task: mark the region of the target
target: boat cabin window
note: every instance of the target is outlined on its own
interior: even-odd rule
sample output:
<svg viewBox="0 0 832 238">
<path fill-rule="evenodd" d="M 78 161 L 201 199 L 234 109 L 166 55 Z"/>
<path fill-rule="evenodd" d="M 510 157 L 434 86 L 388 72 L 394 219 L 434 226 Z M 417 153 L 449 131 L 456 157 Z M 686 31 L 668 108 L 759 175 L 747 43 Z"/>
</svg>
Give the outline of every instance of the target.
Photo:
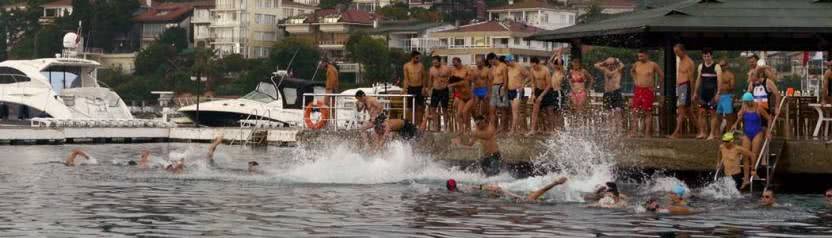
<svg viewBox="0 0 832 238">
<path fill-rule="evenodd" d="M 8 67 L 0 67 L 0 84 L 10 84 L 20 82 L 26 82 L 31 80 L 22 72 L 16 69 Z"/>
<path fill-rule="evenodd" d="M 269 83 L 264 82 L 260 82 L 255 90 L 246 95 L 240 98 L 261 102 L 268 103 L 278 99 L 277 91 L 273 85 Z"/>
<path fill-rule="evenodd" d="M 285 104 L 291 105 L 295 105 L 297 103 L 298 99 L 298 92 L 297 88 L 289 88 L 287 87 L 282 89 L 283 95 L 285 100 Z"/>
<path fill-rule="evenodd" d="M 85 87 L 96 87 L 95 78 L 96 70 L 93 68 L 73 66 L 51 66 L 40 72 L 48 79 L 54 91 L 59 94 L 61 93 L 63 89 Z"/>
</svg>

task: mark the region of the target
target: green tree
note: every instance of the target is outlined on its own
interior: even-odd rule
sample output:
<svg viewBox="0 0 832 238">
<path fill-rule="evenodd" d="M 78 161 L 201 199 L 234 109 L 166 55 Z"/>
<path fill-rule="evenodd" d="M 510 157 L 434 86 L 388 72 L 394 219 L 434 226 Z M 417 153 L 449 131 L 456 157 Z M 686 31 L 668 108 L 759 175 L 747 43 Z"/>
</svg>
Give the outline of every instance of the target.
<svg viewBox="0 0 832 238">
<path fill-rule="evenodd" d="M 587 12 L 582 15 L 578 16 L 577 20 L 578 24 L 583 24 L 602 20 L 608 18 L 611 14 L 604 14 L 597 0 L 593 0 L 590 4 L 585 11 Z"/>
<path fill-rule="evenodd" d="M 135 64 L 135 74 L 140 75 L 146 75 L 162 73 L 172 67 L 171 64 L 176 61 L 177 56 L 174 48 L 167 44 L 154 43 L 139 52 L 136 57 Z"/>
<path fill-rule="evenodd" d="M 366 79 L 370 82 L 383 82 L 390 78 L 393 72 L 391 64 L 391 59 L 389 50 L 386 45 L 386 42 L 382 39 L 371 38 L 367 33 L 361 32 L 357 32 L 352 34 L 351 34 L 345 47 L 349 54 L 349 58 L 362 65 L 366 73 Z"/>
<path fill-rule="evenodd" d="M 320 9 L 334 8 L 340 4 L 344 6 L 348 6 L 352 4 L 352 1 L 350 0 L 321 0 L 318 7 L 322 8 Z"/>
<path fill-rule="evenodd" d="M 159 43 L 174 46 L 177 52 L 179 52 L 187 48 L 188 48 L 188 44 L 187 33 L 185 29 L 178 27 L 173 27 L 165 30 L 160 36 L 158 40 Z"/>
<path fill-rule="evenodd" d="M 314 74 L 321 57 L 320 53 L 316 46 L 310 41 L 294 37 L 289 37 L 275 44 L 271 52 L 270 61 L 271 65 L 276 66 L 281 69 L 289 69 L 294 75 L 294 77 L 306 79 L 311 79 Z M 292 60 L 293 56 L 295 56 L 293 62 Z"/>
</svg>

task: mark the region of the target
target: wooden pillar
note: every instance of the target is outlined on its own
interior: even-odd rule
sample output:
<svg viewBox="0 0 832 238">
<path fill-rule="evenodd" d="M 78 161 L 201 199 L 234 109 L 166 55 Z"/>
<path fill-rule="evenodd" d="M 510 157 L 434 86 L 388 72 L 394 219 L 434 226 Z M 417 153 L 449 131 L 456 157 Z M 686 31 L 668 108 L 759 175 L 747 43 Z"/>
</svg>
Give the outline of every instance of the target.
<svg viewBox="0 0 832 238">
<path fill-rule="evenodd" d="M 664 79 L 663 88 L 664 101 L 662 106 L 663 110 L 662 112 L 663 120 L 661 131 L 663 134 L 668 135 L 672 133 L 675 128 L 676 118 L 676 94 L 675 89 L 676 85 L 675 81 L 676 73 L 676 57 L 673 51 L 673 47 L 674 43 L 671 37 L 667 36 L 664 41 L 663 53 L 664 61 L 664 71 L 665 75 Z"/>
<path fill-rule="evenodd" d="M 570 60 L 573 58 L 582 58 L 582 53 L 581 49 L 582 47 L 582 43 L 579 41 L 581 40 L 573 40 L 570 47 Z M 565 64 L 568 62 L 564 62 Z"/>
</svg>

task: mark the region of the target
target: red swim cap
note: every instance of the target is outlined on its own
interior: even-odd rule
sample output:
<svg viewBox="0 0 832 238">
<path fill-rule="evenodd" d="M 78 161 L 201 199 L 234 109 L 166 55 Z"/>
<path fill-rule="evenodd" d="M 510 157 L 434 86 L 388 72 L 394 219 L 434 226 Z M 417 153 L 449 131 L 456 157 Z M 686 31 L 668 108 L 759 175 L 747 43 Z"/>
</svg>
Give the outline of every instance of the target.
<svg viewBox="0 0 832 238">
<path fill-rule="evenodd" d="M 446 181 L 446 186 L 448 190 L 448 191 L 455 192 L 457 188 L 457 185 L 455 180 L 454 179 L 450 179 Z"/>
</svg>

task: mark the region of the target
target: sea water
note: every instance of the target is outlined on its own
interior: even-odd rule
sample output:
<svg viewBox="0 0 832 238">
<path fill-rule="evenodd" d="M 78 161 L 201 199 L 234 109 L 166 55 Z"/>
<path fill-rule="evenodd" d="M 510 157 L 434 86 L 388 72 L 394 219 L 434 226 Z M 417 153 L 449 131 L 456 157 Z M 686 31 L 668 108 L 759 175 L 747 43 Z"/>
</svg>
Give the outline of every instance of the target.
<svg viewBox="0 0 832 238">
<path fill-rule="evenodd" d="M 276 147 L 256 148 L 222 145 L 217 150 L 214 168 L 206 164 L 207 145 L 186 143 L 79 145 L 0 146 L 0 236 L 52 237 L 189 236 L 298 237 L 320 236 L 423 237 L 543 236 L 548 237 L 664 237 L 677 235 L 697 237 L 760 236 L 823 237 L 832 235 L 832 211 L 819 194 L 779 194 L 775 208 L 761 208 L 756 205 L 757 197 L 737 192 L 731 179 L 721 179 L 701 187 L 691 187 L 670 175 L 654 174 L 639 182 L 618 171 L 612 158 L 621 152 L 608 141 L 591 140 L 579 133 L 561 133 L 542 142 L 545 149 L 532 161 L 540 175 L 515 179 L 508 173 L 489 177 L 435 160 L 430 155 L 417 152 L 407 143 L 392 142 L 381 153 L 367 154 L 341 143 L 330 143 L 326 146 L 286 148 Z M 450 193 L 444 190 L 445 181 L 453 177 L 463 186 L 494 182 L 504 189 L 519 194 L 530 192 L 562 176 L 570 180 L 545 194 L 542 203 L 520 203 L 473 193 Z M 690 204 L 700 213 L 686 216 L 662 216 L 645 212 L 641 205 L 648 197 L 656 197 L 665 203 L 667 191 L 677 184 L 685 187 Z M 620 189 L 629 197 L 629 207 L 620 209 L 588 208 L 582 196 L 608 181 L 618 181 Z M 72 148 L 84 148 L 95 160 L 76 167 L 67 167 L 60 163 Z M 153 168 L 144 170 L 126 165 L 129 160 L 139 160 L 142 150 L 150 150 Z M 172 174 L 159 169 L 179 158 L 186 160 L 186 171 L 181 174 Z M 248 161 L 258 161 L 261 173 L 254 175 L 245 172 Z"/>
</svg>

